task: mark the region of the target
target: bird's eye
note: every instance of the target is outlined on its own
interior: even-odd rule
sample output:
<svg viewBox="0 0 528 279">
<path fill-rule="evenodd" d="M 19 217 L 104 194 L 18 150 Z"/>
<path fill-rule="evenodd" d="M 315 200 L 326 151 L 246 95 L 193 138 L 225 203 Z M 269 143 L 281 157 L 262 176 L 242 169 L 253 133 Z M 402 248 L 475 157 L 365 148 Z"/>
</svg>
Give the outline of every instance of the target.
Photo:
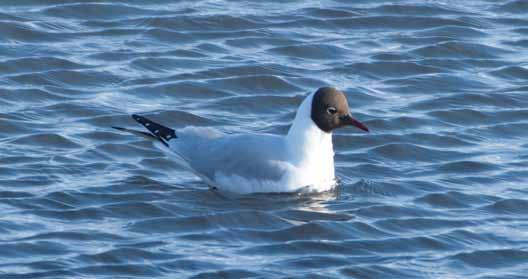
<svg viewBox="0 0 528 279">
<path fill-rule="evenodd" d="M 332 115 L 336 113 L 337 113 L 337 109 L 334 107 L 328 107 L 327 109 L 327 113 Z"/>
</svg>

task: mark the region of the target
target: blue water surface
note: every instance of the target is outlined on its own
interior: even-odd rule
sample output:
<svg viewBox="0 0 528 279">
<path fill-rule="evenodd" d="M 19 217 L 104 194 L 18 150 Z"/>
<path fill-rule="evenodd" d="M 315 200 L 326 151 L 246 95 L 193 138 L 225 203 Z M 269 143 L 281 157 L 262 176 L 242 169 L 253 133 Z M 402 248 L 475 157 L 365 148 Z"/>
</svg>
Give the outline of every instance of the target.
<svg viewBox="0 0 528 279">
<path fill-rule="evenodd" d="M 500 278 L 526 278 L 528 270 L 528 7 L 526 0 L 416 1 L 216 1 L 2 0 L 0 10 L 0 278 Z M 177 128 L 191 125 L 215 127 L 226 132 L 259 132 L 285 134 L 303 97 L 320 86 L 334 86 L 346 92 L 353 114 L 371 129 L 370 135 L 355 129 L 341 129 L 334 136 L 336 170 L 341 184 L 334 191 L 320 194 L 270 194 L 236 195 L 213 191 L 144 140 L 109 128 L 113 126 L 138 127 L 128 115 L 137 112 Z"/>
</svg>

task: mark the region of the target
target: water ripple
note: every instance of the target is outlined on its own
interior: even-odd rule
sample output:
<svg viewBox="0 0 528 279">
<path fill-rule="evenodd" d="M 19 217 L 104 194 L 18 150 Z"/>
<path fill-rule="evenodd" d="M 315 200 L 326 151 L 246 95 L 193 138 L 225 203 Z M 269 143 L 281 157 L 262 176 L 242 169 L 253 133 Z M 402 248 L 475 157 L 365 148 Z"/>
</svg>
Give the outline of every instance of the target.
<svg viewBox="0 0 528 279">
<path fill-rule="evenodd" d="M 146 277 L 191 278 L 227 277 L 292 278 L 524 278 L 527 260 L 528 160 L 528 93 L 527 41 L 526 1 L 432 1 L 418 2 L 318 1 L 255 2 L 201 1 L 172 3 L 164 0 L 145 1 L 37 0 L 4 0 L 0 5 L 0 207 L 0 278 Z M 259 132 L 285 134 L 297 107 L 307 93 L 327 84 L 345 90 L 354 115 L 372 129 L 370 134 L 346 128 L 334 134 L 336 169 L 340 184 L 333 192 L 319 193 L 237 195 L 213 191 L 143 140 L 111 130 L 110 126 L 136 127 L 128 114 L 141 113 L 178 128 L 188 125 L 213 126 L 227 132 Z"/>
</svg>

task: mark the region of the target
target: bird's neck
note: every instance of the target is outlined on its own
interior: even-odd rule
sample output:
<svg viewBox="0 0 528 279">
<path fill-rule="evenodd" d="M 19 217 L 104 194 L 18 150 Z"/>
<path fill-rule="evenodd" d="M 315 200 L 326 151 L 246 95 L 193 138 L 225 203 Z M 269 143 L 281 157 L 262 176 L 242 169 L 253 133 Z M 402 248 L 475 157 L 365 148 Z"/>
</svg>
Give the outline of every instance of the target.
<svg viewBox="0 0 528 279">
<path fill-rule="evenodd" d="M 322 131 L 314 122 L 311 117 L 312 98 L 314 94 L 311 94 L 303 101 L 298 110 L 292 126 L 290 128 L 286 137 L 287 144 L 293 158 L 296 158 L 296 163 L 308 163 L 312 164 L 316 162 L 326 165 L 330 164 L 333 170 L 333 155 L 332 134 Z"/>
<path fill-rule="evenodd" d="M 319 190 L 325 190 L 334 185 L 335 181 L 334 156 L 332 141 L 332 134 L 322 131 L 314 122 L 311 117 L 312 98 L 314 94 L 310 94 L 302 103 L 297 112 L 295 119 L 286 136 L 287 150 L 290 162 L 298 172 L 293 172 L 299 174 L 291 176 L 287 183 L 294 185 L 295 187 L 304 186 L 309 186 L 314 187 Z"/>
<path fill-rule="evenodd" d="M 297 162 L 304 162 L 306 163 L 314 161 L 326 162 L 333 165 L 333 154 L 332 134 L 324 132 L 318 128 L 314 123 L 301 128 L 301 127 L 293 124 L 286 138 L 287 140 L 288 148 Z"/>
</svg>

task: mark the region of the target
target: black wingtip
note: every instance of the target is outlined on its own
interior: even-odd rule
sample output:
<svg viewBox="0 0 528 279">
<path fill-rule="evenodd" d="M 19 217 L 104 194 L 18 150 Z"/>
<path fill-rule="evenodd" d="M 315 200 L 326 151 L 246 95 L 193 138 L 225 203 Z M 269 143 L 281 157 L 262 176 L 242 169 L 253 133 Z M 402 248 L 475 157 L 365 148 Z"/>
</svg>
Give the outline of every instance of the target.
<svg viewBox="0 0 528 279">
<path fill-rule="evenodd" d="M 142 117 L 141 116 L 136 114 L 133 114 L 131 115 L 133 119 L 139 122 L 140 121 Z"/>
<path fill-rule="evenodd" d="M 157 123 L 145 117 L 136 114 L 132 114 L 132 118 L 136 121 L 142 125 L 154 136 L 161 142 L 166 146 L 168 146 L 167 142 L 173 139 L 177 138 L 177 137 L 174 130 Z"/>
<path fill-rule="evenodd" d="M 157 137 L 148 132 L 140 131 L 132 129 L 125 128 L 123 127 L 111 126 L 111 128 L 121 131 L 129 133 L 140 136 L 151 139 L 158 139 Z"/>
</svg>

